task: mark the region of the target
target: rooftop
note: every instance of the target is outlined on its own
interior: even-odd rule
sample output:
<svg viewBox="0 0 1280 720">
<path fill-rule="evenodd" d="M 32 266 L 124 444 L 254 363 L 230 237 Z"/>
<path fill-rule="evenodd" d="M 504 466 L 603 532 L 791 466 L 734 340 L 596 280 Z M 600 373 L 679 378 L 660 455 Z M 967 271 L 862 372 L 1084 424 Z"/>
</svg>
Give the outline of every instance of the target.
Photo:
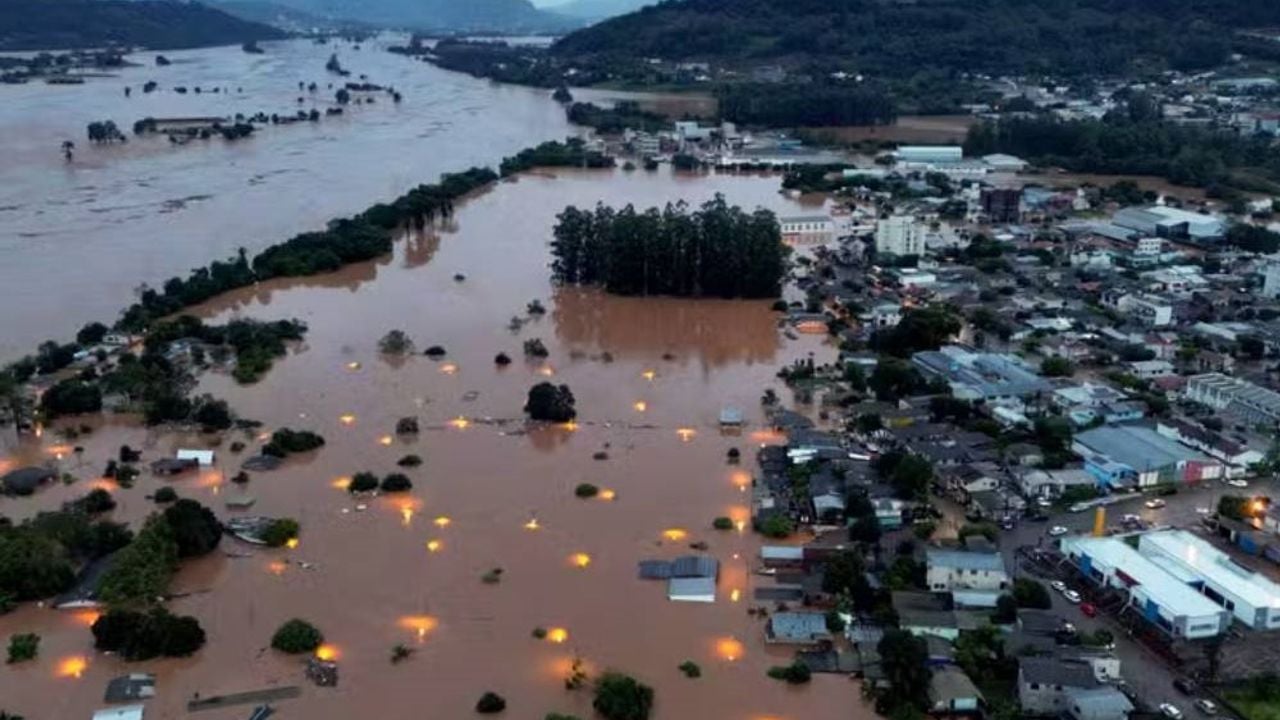
<svg viewBox="0 0 1280 720">
<path fill-rule="evenodd" d="M 1018 659 L 1023 682 L 1027 683 L 1046 684 L 1066 687 L 1089 688 L 1097 687 L 1099 683 L 1091 667 L 1084 663 L 1067 663 L 1055 658 L 1029 656 Z"/>
<path fill-rule="evenodd" d="M 997 553 L 983 553 L 929 548 L 926 554 L 928 565 L 968 570 L 1001 571 L 1005 569 L 1002 557 Z"/>
<path fill-rule="evenodd" d="M 820 613 L 790 612 L 779 612 L 774 614 L 769 618 L 768 635 L 771 640 L 782 642 L 801 643 L 812 643 L 830 639 L 831 635 L 827 627 L 825 615 Z"/>
<path fill-rule="evenodd" d="M 1147 596 L 1162 605 L 1174 616 L 1199 617 L 1222 614 L 1225 610 L 1187 585 L 1185 580 L 1173 574 L 1168 566 L 1155 563 L 1121 540 L 1114 538 L 1094 538 L 1081 536 L 1069 538 L 1063 542 L 1063 551 L 1072 554 L 1086 554 L 1095 561 L 1120 570 L 1131 579 L 1133 586 L 1141 586 L 1145 589 Z"/>
<path fill-rule="evenodd" d="M 1140 472 L 1182 462 L 1197 460 L 1210 461 L 1206 457 L 1158 434 L 1150 428 L 1132 425 L 1115 425 L 1088 430 L 1076 436 L 1076 441 L 1095 453 Z"/>
<path fill-rule="evenodd" d="M 912 359 L 915 365 L 929 374 L 941 377 L 954 385 L 965 385 L 985 397 L 1016 396 L 1030 395 L 1051 390 L 1051 385 L 1015 356 L 990 353 L 973 352 L 961 346 L 944 346 L 941 350 L 916 353 Z"/>
<path fill-rule="evenodd" d="M 1254 607 L 1280 608 L 1280 586 L 1262 575 L 1240 565 L 1209 543 L 1188 532 L 1180 530 L 1169 530 L 1142 534 L 1139 543 L 1139 551 L 1157 561 L 1166 559 L 1193 571 L 1213 583 L 1226 588 Z"/>
</svg>

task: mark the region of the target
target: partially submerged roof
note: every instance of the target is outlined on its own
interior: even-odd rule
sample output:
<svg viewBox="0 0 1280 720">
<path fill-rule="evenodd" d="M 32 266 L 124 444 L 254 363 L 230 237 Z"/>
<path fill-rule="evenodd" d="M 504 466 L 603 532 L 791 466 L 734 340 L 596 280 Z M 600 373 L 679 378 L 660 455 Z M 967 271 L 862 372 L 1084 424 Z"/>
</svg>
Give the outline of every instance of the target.
<svg viewBox="0 0 1280 720">
<path fill-rule="evenodd" d="M 176 453 L 176 459 L 181 460 L 194 460 L 201 466 L 210 466 L 214 464 L 215 454 L 213 450 L 179 449 Z"/>
<path fill-rule="evenodd" d="M 0 487 L 5 493 L 17 495 L 28 495 L 35 491 L 40 485 L 55 478 L 57 473 L 49 468 L 30 466 L 11 471 L 0 478 Z"/>
<path fill-rule="evenodd" d="M 773 642 L 811 644 L 832 639 L 827 626 L 825 615 L 820 613 L 804 612 L 778 612 L 769 617 L 767 629 L 767 638 Z"/>
<path fill-rule="evenodd" d="M 1003 559 L 999 553 L 970 552 L 966 551 L 929 548 L 926 554 L 927 564 L 932 567 L 944 567 L 961 570 L 977 570 L 991 572 L 1001 571 L 1005 569 Z"/>
<path fill-rule="evenodd" d="M 931 674 L 929 689 L 929 698 L 933 703 L 950 705 L 953 701 L 971 699 L 975 698 L 982 700 L 983 696 L 971 679 L 962 670 L 951 668 L 937 671 Z"/>
<path fill-rule="evenodd" d="M 684 577 L 682 578 L 672 578 L 668 585 L 668 599 L 672 601 L 713 603 L 715 599 L 715 579 L 710 577 Z"/>
<path fill-rule="evenodd" d="M 1029 656 L 1018 659 L 1023 683 L 1045 684 L 1068 688 L 1080 688 L 1089 689 L 1097 687 L 1099 683 L 1091 666 L 1082 662 L 1064 662 L 1055 658 Z"/>
<path fill-rule="evenodd" d="M 145 709 L 143 705 L 132 705 L 113 708 L 102 709 L 94 712 L 91 720 L 143 720 Z"/>
<path fill-rule="evenodd" d="M 150 698 L 155 695 L 155 675 L 148 673 L 134 673 L 117 677 L 110 680 L 107 685 L 104 696 L 104 700 L 109 703 L 120 703 Z"/>
</svg>

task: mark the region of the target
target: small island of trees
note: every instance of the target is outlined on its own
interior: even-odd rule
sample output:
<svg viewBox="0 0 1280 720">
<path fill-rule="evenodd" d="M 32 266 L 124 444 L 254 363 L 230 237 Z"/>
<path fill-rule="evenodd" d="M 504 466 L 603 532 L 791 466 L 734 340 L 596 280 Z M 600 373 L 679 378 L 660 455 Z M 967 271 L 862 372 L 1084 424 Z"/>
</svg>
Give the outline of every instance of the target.
<svg viewBox="0 0 1280 720">
<path fill-rule="evenodd" d="M 638 212 L 630 205 L 618 210 L 601 205 L 592 212 L 569 206 L 559 215 L 552 242 L 553 278 L 560 283 L 599 286 L 610 293 L 624 295 L 657 295 L 762 298 L 779 296 L 789 250 L 781 241 L 780 229 L 773 212 L 761 209 L 749 214 L 718 196 L 692 212 L 684 203 Z"/>
</svg>

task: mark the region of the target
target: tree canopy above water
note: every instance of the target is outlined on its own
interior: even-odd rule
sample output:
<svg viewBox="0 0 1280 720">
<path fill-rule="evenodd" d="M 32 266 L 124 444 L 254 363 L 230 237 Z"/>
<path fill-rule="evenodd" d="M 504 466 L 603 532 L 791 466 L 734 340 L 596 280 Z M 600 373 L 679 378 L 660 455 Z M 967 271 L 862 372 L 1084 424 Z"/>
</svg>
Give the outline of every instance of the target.
<svg viewBox="0 0 1280 720">
<path fill-rule="evenodd" d="M 778 296 L 789 250 L 782 242 L 775 214 L 761 208 L 749 214 L 718 196 L 693 212 L 683 203 L 638 212 L 631 204 L 619 210 L 600 205 L 592 212 L 569 206 L 559 215 L 552 245 L 554 279 L 562 283 L 600 286 L 608 292 L 623 295 L 657 295 L 761 298 Z"/>
</svg>

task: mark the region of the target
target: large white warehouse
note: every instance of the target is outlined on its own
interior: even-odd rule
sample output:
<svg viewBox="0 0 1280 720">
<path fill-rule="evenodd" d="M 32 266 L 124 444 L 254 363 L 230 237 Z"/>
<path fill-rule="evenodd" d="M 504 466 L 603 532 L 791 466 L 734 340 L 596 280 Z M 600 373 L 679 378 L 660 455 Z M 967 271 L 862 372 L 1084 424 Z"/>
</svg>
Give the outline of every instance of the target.
<svg viewBox="0 0 1280 720">
<path fill-rule="evenodd" d="M 1179 529 L 1142 534 L 1139 540 L 1139 552 L 1164 567 L 1174 567 L 1193 578 L 1189 584 L 1208 598 L 1229 611 L 1244 624 L 1259 630 L 1280 628 L 1280 586 L 1262 575 L 1240 565 L 1208 542 L 1188 532 Z"/>
<path fill-rule="evenodd" d="M 1160 566 L 1121 540 L 1113 538 L 1082 537 L 1065 538 L 1061 544 L 1062 550 L 1086 577 L 1099 585 L 1112 588 L 1127 595 L 1130 605 L 1149 622 L 1176 638 L 1197 639 L 1213 637 L 1227 630 L 1231 622 L 1231 614 L 1193 588 L 1190 583 L 1195 578 L 1174 566 Z"/>
</svg>

